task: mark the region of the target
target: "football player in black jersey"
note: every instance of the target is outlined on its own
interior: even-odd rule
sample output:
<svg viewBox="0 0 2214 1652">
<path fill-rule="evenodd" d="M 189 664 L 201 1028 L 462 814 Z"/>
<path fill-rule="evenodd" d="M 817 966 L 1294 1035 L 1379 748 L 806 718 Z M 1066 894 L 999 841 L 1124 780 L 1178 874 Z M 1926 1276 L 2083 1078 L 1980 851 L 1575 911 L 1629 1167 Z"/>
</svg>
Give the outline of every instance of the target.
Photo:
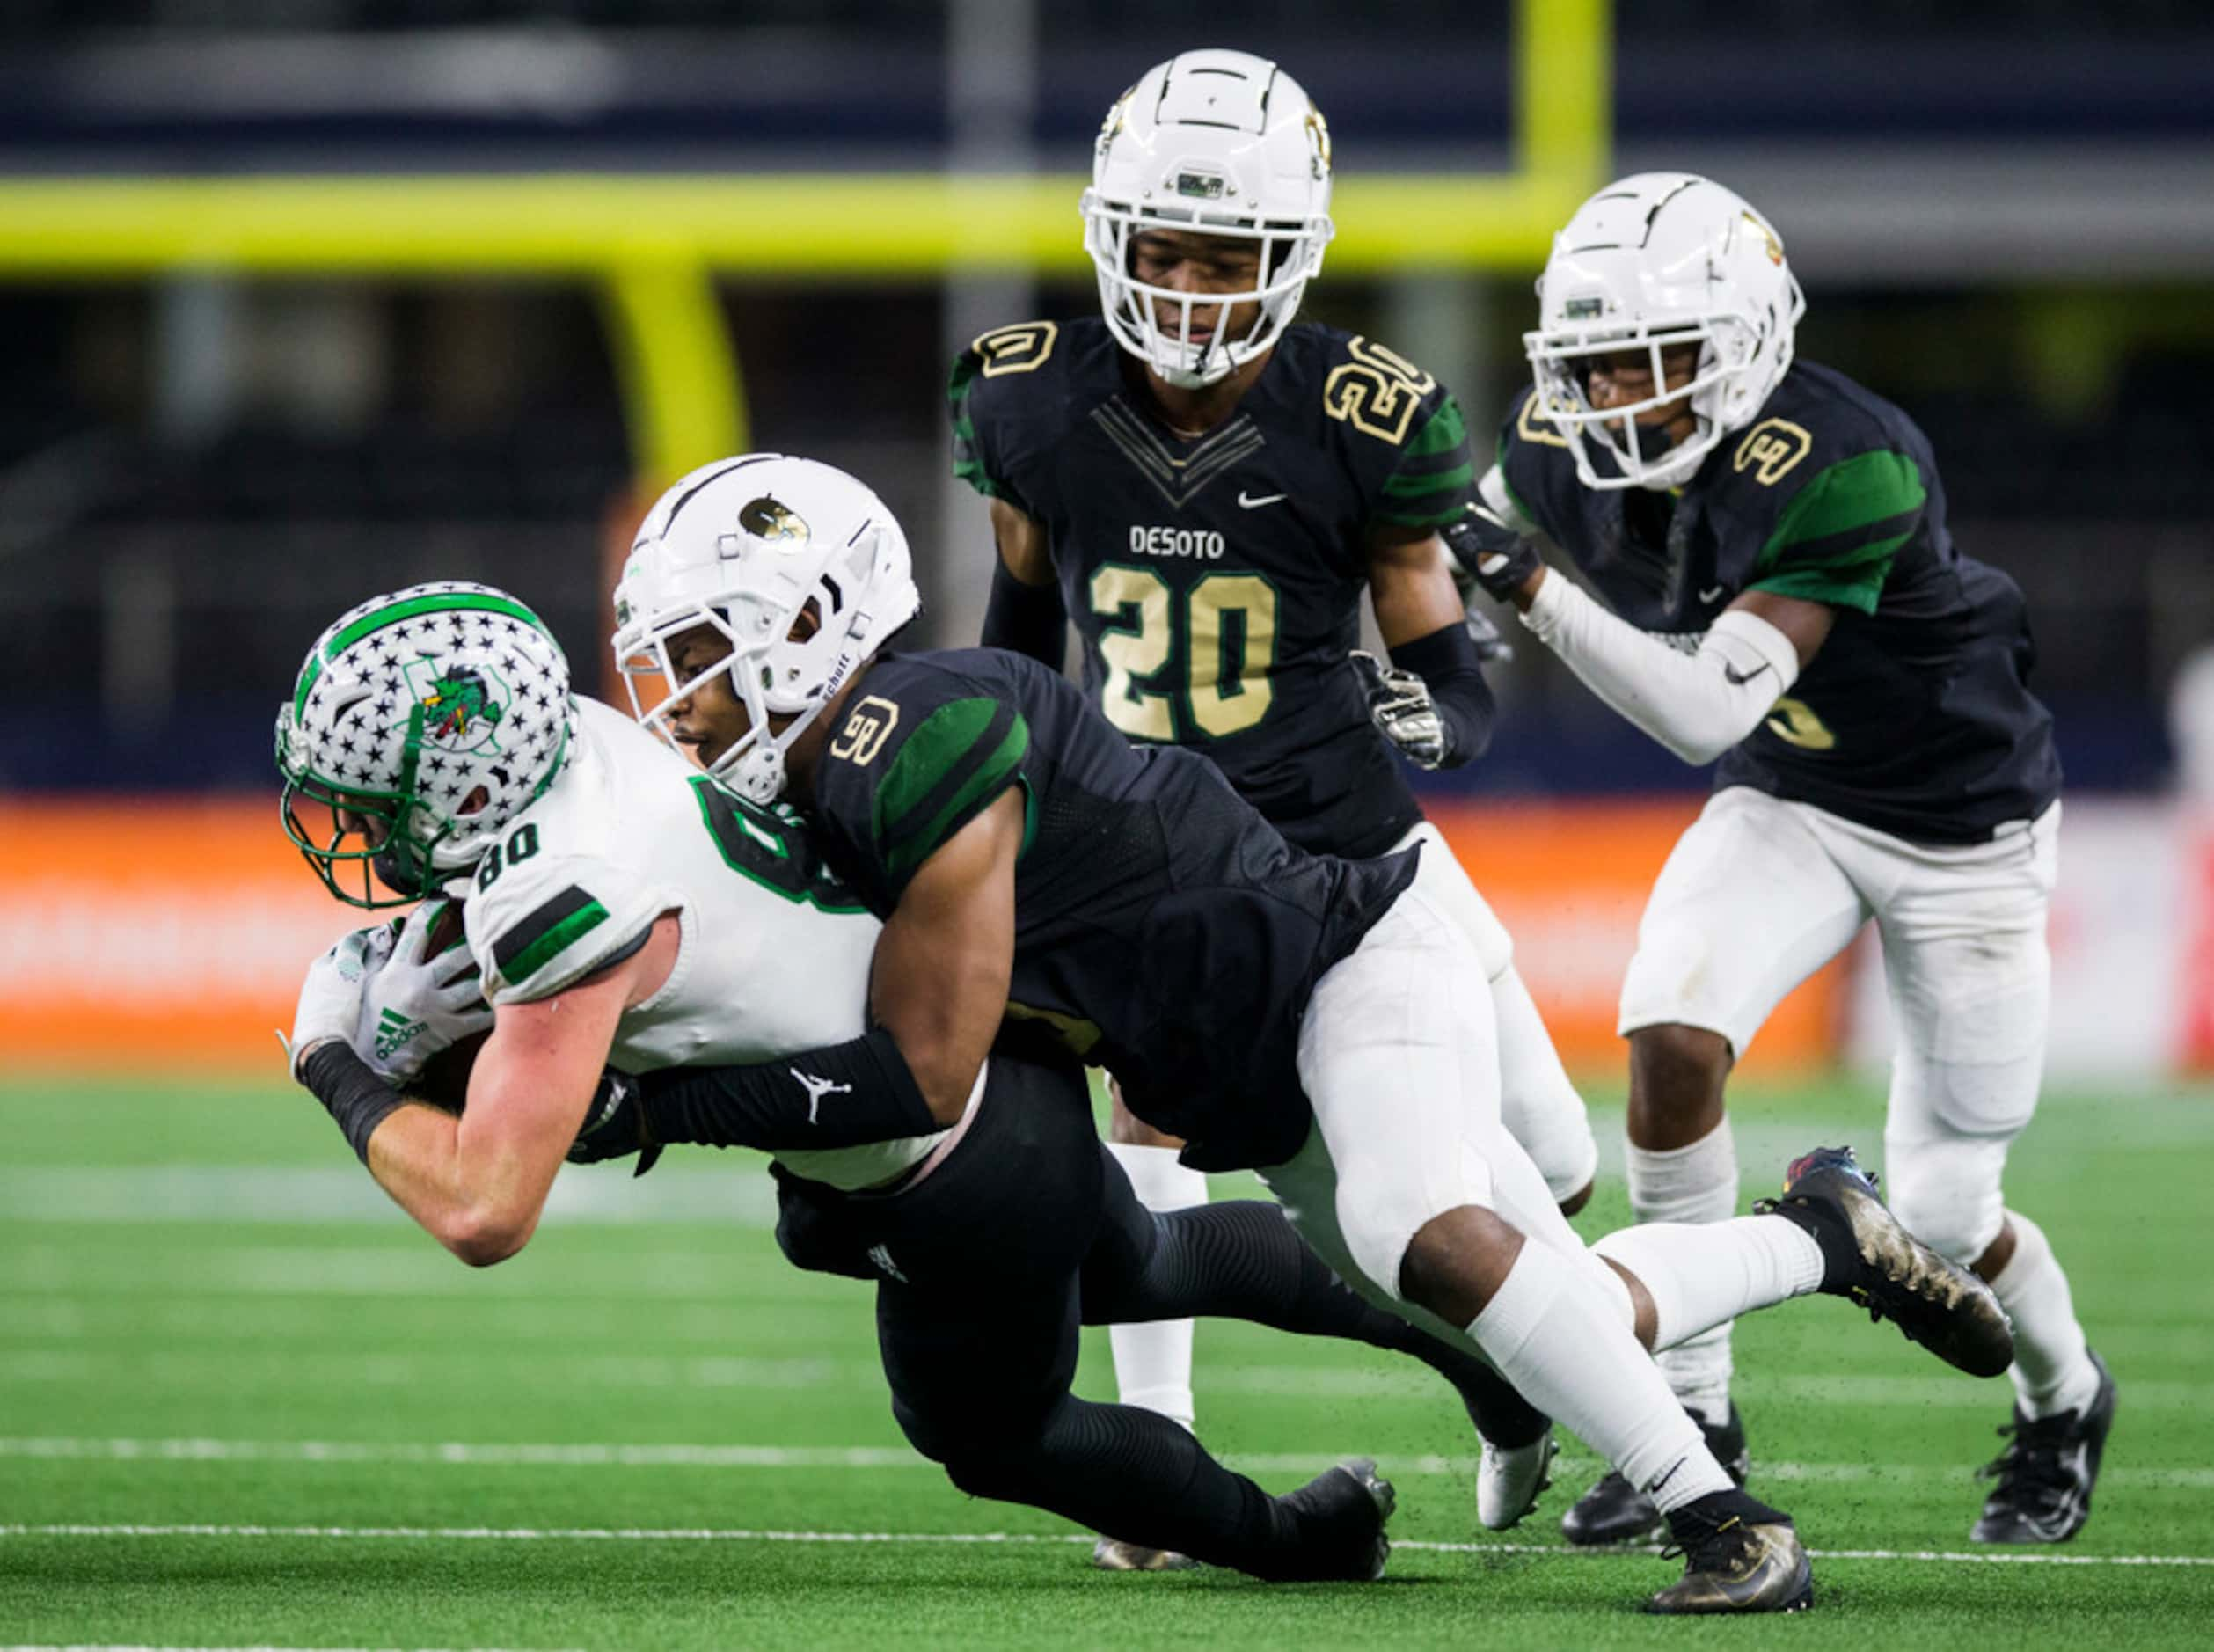
<svg viewBox="0 0 2214 1652">
<path fill-rule="evenodd" d="M 1297 84 L 1275 65 L 1241 52 L 1196 51 L 1152 67 L 1108 112 L 1082 209 L 1103 313 L 1090 319 L 1015 325 L 983 335 L 954 365 L 950 390 L 955 471 L 988 498 L 998 552 L 982 640 L 1061 668 L 1070 618 L 1082 640 L 1085 694 L 1129 738 L 1200 750 L 1294 844 L 1361 857 L 1423 841 L 1422 875 L 1469 925 L 1493 990 L 1507 1124 L 1571 1211 L 1588 1195 L 1597 1156 L 1587 1117 L 1513 961 L 1511 940 L 1417 806 L 1394 749 L 1426 770 L 1460 765 L 1482 755 L 1494 708 L 1437 536 L 1469 498 L 1474 473 L 1461 411 L 1432 375 L 1379 343 L 1293 317 L 1330 236 L 1331 150 L 1325 122 Z M 1113 1342 L 1122 1396 L 1193 1423 L 1190 1327 L 1156 1325 L 1116 1331 Z M 1205 1180 L 1176 1161 L 1176 1140 L 1148 1129 L 1117 1102 L 1110 1135 L 1141 1195 L 1158 1210 L 1204 1201 Z M 1488 1524 L 1525 1506 L 1545 1467 L 1537 1446 L 1487 1453 L 1479 1498 Z M 1364 591 L 1391 659 L 1387 667 L 1357 648 Z M 1102 1543 L 1100 1562 L 1120 1567 L 1165 1563 Z"/>
<path fill-rule="evenodd" d="M 1722 1100 L 1726 1075 L 1780 998 L 1876 921 L 1897 1035 L 1884 1145 L 1892 1206 L 1913 1232 L 1990 1283 L 2016 1327 L 2013 1436 L 1972 1536 L 1982 1542 L 2060 1542 L 2086 1519 L 2115 1389 L 2077 1320 L 2067 1279 L 2036 1224 L 2002 1205 L 2001 1168 L 2038 1097 L 2049 990 L 2045 914 L 2055 876 L 2060 773 L 2049 714 L 2026 686 L 2034 653 L 2020 591 L 2006 575 L 1958 552 L 1947 532 L 1945 493 L 1926 438 L 1902 411 L 1838 373 L 1793 357 L 1794 327 L 1804 304 L 1773 228 L 1730 190 L 1688 174 L 1638 174 L 1595 194 L 1559 236 L 1540 285 L 1541 325 L 1525 337 L 1537 382 L 1511 408 L 1478 507 L 1446 536 L 1461 562 L 1606 702 L 1690 764 L 1720 763 L 1713 797 L 1677 844 L 1652 894 L 1623 990 L 1619 1026 L 1631 1042 L 1628 1169 L 1633 1211 L 1640 1220 L 1721 1220 L 1735 1210 L 1738 1171 Z M 1745 1466 L 1725 1327 L 1662 1362 L 1723 1458 Z M 1655 1529 L 1650 1501 L 1610 1474 L 1566 1517 L 1573 1540 L 1629 1541 Z M 1605 603 L 1544 567 L 1528 537 L 1541 534 L 1566 554 Z"/>
<path fill-rule="evenodd" d="M 880 917 L 866 1036 L 756 1065 L 646 1075 L 628 1141 L 726 1141 L 725 1119 L 867 1108 L 909 1135 L 961 1123 L 994 1042 L 1045 1040 L 1110 1071 L 1136 1115 L 1184 1138 L 1195 1167 L 1258 1169 L 1319 1256 L 1370 1301 L 1487 1360 L 1534 1406 L 1573 1429 L 1655 1496 L 1686 1555 L 1685 1575 L 1651 1603 L 1663 1612 L 1791 1611 L 1808 1600 L 1808 1561 L 1789 1520 L 1734 1487 L 1646 1354 L 1743 1312 L 1816 1290 L 1852 1296 L 1962 1369 L 1995 1375 L 2012 1359 L 2011 1338 L 1986 1288 L 1905 1234 L 1845 1152 L 1823 1149 L 1794 1164 L 1783 1199 L 1728 1224 L 1634 1226 L 1582 1246 L 1524 1150 L 1501 1127 L 1490 994 L 1465 922 L 1417 877 L 1422 847 L 1367 860 L 1311 854 L 1289 843 L 1195 752 L 1128 743 L 1072 683 L 1033 660 L 992 648 L 908 653 L 891 647 L 878 593 L 813 545 L 864 548 L 898 530 L 873 493 L 848 476 L 806 460 L 754 455 L 707 467 L 676 486 L 647 517 L 617 588 L 618 655 L 668 691 L 640 715 L 757 805 L 783 800 L 841 882 Z M 1036 1486 L 1045 1466 L 1009 1441 L 1003 1487 Z M 990 1351 L 963 1345 L 915 1351 L 959 1373 Z M 1188 1453 L 1190 1436 L 1152 1417 Z"/>
</svg>

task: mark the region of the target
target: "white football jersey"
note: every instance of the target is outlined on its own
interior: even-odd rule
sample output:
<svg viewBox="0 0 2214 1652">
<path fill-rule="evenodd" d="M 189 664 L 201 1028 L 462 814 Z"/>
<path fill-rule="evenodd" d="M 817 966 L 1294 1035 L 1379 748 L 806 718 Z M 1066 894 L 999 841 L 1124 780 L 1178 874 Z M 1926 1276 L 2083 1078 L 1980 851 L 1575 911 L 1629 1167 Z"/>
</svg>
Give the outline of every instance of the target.
<svg viewBox="0 0 2214 1652">
<path fill-rule="evenodd" d="M 573 760 L 544 794 L 520 814 L 479 864 L 464 907 L 466 936 L 494 1008 L 551 997 L 642 947 L 661 913 L 679 915 L 681 949 L 666 983 L 621 1017 L 609 1064 L 629 1072 L 679 1065 L 749 1064 L 860 1036 L 866 1030 L 867 982 L 880 923 L 822 866 L 795 824 L 737 797 L 611 706 L 581 696 Z M 918 1162 L 941 1137 L 935 1134 L 854 1148 L 778 1154 L 795 1173 L 844 1188 L 875 1186 Z M 835 1093 L 815 1098 L 822 1107 L 836 1106 Z"/>
</svg>

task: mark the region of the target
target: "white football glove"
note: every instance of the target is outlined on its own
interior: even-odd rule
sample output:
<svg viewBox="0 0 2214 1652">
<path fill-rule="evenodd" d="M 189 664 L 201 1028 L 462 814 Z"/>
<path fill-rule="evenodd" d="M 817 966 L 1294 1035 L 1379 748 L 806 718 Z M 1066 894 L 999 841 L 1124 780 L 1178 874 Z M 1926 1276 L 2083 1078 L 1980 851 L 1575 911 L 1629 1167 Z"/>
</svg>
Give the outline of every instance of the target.
<svg viewBox="0 0 2214 1652">
<path fill-rule="evenodd" d="M 417 906 L 391 930 L 394 939 L 384 956 L 372 965 L 360 992 L 357 1024 L 348 1031 L 355 1052 L 381 1078 L 399 1086 L 414 1078 L 430 1058 L 464 1039 L 492 1027 L 494 1011 L 482 998 L 480 971 L 465 947 L 451 946 L 435 957 L 427 955 L 430 933 L 449 903 L 433 899 Z"/>
<path fill-rule="evenodd" d="M 392 928 L 379 925 L 347 933 L 311 964 L 303 983 L 291 1035 L 277 1034 L 287 1053 L 289 1069 L 296 1082 L 301 1078 L 300 1064 L 314 1047 L 334 1039 L 351 1043 L 360 1023 L 364 983 L 391 954 L 396 937 Z"/>
<path fill-rule="evenodd" d="M 1426 683 L 1418 675 L 1386 664 L 1367 651 L 1355 650 L 1348 655 L 1362 685 L 1371 719 L 1382 733 L 1406 756 L 1424 770 L 1439 769 L 1450 753 L 1451 740 Z"/>
</svg>

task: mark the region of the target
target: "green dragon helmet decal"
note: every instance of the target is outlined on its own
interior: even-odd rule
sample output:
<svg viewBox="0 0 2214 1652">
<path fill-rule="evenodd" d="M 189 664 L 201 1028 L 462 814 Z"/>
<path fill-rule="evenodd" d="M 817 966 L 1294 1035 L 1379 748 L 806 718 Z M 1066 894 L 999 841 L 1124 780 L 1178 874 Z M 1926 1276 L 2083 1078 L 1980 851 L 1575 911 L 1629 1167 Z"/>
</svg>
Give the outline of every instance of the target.
<svg viewBox="0 0 2214 1652">
<path fill-rule="evenodd" d="M 335 895 L 353 904 L 371 908 L 407 903 L 467 872 L 510 821 L 544 791 L 566 762 L 575 717 L 565 655 L 541 620 L 519 601 L 489 587 L 450 581 L 416 586 L 359 604 L 329 626 L 310 651 L 276 724 L 276 762 L 285 782 L 281 810 L 289 836 Z"/>
<path fill-rule="evenodd" d="M 467 666 L 447 669 L 430 683 L 430 691 L 421 703 L 429 715 L 426 734 L 441 743 L 470 740 L 479 729 L 487 740 L 501 721 L 505 713 L 483 673 Z"/>
</svg>

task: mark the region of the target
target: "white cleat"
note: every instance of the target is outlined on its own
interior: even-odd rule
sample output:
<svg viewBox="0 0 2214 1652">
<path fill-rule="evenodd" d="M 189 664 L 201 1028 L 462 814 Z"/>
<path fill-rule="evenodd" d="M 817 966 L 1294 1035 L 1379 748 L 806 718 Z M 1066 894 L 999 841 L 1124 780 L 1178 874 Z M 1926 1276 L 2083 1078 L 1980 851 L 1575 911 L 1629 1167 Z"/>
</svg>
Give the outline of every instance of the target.
<svg viewBox="0 0 2214 1652">
<path fill-rule="evenodd" d="M 1521 1446 L 1502 1447 L 1482 1439 L 1478 1479 L 1478 1512 L 1480 1524 L 1488 1530 L 1505 1531 L 1514 1527 L 1534 1508 L 1540 1494 L 1551 1485 L 1549 1468 L 1558 1449 L 1549 1428 L 1534 1441 Z"/>
<path fill-rule="evenodd" d="M 1155 1572 L 1192 1569 L 1198 1563 L 1176 1551 L 1152 1548 L 1102 1535 L 1096 1539 L 1092 1563 L 1097 1569 L 1124 1572 Z"/>
</svg>

